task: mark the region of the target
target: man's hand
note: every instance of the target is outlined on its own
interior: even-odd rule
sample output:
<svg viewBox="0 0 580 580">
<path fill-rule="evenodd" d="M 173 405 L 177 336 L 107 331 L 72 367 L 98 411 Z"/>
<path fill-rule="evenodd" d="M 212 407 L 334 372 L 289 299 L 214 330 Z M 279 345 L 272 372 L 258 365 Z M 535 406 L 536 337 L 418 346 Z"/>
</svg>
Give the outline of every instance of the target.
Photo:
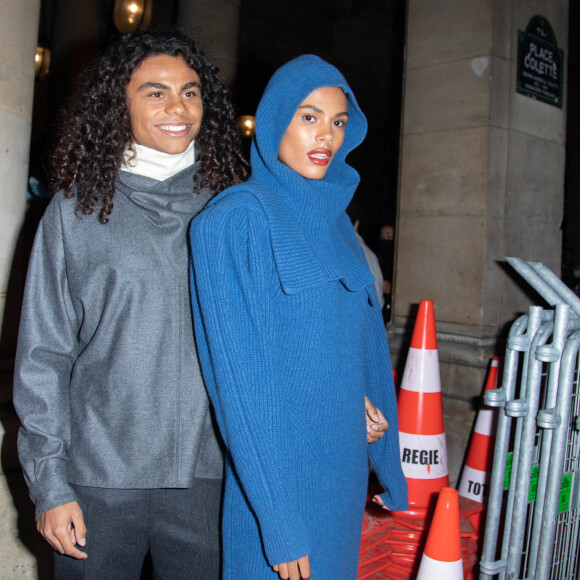
<svg viewBox="0 0 580 580">
<path fill-rule="evenodd" d="M 367 439 L 368 443 L 374 443 L 384 436 L 384 432 L 389 429 L 389 425 L 382 413 L 378 408 L 374 406 L 367 396 L 365 396 L 366 421 L 367 427 Z"/>
<path fill-rule="evenodd" d="M 280 579 L 287 580 L 307 580 L 311 578 L 311 574 L 308 555 L 307 555 L 294 561 L 273 566 L 273 570 L 278 573 Z"/>
<path fill-rule="evenodd" d="M 84 547 L 86 543 L 86 527 L 84 521 L 83 514 L 79 504 L 75 501 L 54 508 L 45 512 L 38 518 L 37 525 L 37 529 L 55 550 L 64 555 L 67 555 L 77 559 L 87 559 L 87 554 L 75 547 L 77 544 Z"/>
</svg>

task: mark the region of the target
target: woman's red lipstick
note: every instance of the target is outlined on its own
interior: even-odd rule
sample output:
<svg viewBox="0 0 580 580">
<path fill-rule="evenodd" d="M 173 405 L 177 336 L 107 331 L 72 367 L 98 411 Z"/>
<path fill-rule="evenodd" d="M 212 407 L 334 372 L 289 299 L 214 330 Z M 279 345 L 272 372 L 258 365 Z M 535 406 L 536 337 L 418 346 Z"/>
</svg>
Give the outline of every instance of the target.
<svg viewBox="0 0 580 580">
<path fill-rule="evenodd" d="M 317 165 L 325 166 L 325 165 L 329 164 L 332 156 L 332 151 L 327 149 L 321 148 L 317 148 L 317 149 L 310 151 L 307 155 L 310 161 Z"/>
</svg>

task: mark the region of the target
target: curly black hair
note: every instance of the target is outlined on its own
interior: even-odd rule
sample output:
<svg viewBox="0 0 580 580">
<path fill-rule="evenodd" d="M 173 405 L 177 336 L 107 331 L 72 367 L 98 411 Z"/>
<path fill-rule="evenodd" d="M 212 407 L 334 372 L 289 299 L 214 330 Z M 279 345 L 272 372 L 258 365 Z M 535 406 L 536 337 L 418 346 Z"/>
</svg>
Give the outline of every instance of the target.
<svg viewBox="0 0 580 580">
<path fill-rule="evenodd" d="M 67 198 L 76 197 L 78 210 L 85 215 L 92 214 L 96 206 L 100 203 L 99 220 L 104 225 L 112 211 L 115 179 L 123 161 L 125 151 L 132 141 L 130 120 L 126 94 L 127 86 L 133 73 L 145 59 L 158 55 L 182 56 L 189 67 L 197 72 L 200 78 L 203 109 L 202 123 L 196 141 L 200 149 L 201 170 L 196 174 L 192 189 L 196 191 L 207 186 L 216 194 L 234 184 L 247 179 L 249 170 L 235 127 L 234 110 L 227 91 L 220 79 L 219 70 L 208 61 L 205 55 L 188 36 L 178 31 L 167 32 L 134 34 L 124 36 L 112 43 L 82 77 L 72 102 L 63 113 L 56 145 L 51 156 L 51 186 L 54 191 L 63 189 Z"/>
</svg>

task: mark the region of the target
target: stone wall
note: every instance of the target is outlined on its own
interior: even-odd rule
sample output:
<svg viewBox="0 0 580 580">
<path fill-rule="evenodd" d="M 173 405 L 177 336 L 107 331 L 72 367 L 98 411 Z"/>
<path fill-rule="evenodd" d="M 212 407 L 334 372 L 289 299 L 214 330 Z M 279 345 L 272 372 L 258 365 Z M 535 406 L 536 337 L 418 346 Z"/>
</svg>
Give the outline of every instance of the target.
<svg viewBox="0 0 580 580">
<path fill-rule="evenodd" d="M 561 49 L 567 51 L 568 3 L 560 1 L 484 0 L 409 0 L 408 6 L 400 185 L 399 189 L 394 296 L 394 322 L 390 329 L 391 344 L 396 362 L 404 354 L 416 307 L 421 299 L 434 300 L 439 343 L 443 392 L 447 395 L 446 406 L 454 409 L 447 422 L 456 426 L 447 434 L 458 438 L 448 453 L 455 458 L 462 458 L 473 421 L 475 403 L 480 397 L 490 357 L 503 352 L 505 333 L 510 323 L 537 299 L 505 264 L 504 256 L 513 256 L 544 263 L 559 275 L 560 267 L 564 174 L 566 101 L 562 109 L 516 93 L 518 30 L 525 30 L 531 18 L 539 13 L 550 21 Z"/>
</svg>

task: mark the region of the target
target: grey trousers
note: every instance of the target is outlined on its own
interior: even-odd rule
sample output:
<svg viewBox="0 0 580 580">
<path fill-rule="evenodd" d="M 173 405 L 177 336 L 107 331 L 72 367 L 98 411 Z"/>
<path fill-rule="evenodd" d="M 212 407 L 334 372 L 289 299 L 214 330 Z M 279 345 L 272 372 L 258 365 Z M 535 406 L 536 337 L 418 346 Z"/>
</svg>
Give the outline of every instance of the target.
<svg viewBox="0 0 580 580">
<path fill-rule="evenodd" d="M 87 528 L 86 560 L 79 560 L 55 553 L 55 580 L 139 580 L 145 557 L 150 553 L 154 580 L 218 580 L 220 575 L 220 508 L 222 488 L 222 480 L 196 479 L 193 486 L 187 489 L 126 490 L 74 486 L 82 510 Z"/>
</svg>

